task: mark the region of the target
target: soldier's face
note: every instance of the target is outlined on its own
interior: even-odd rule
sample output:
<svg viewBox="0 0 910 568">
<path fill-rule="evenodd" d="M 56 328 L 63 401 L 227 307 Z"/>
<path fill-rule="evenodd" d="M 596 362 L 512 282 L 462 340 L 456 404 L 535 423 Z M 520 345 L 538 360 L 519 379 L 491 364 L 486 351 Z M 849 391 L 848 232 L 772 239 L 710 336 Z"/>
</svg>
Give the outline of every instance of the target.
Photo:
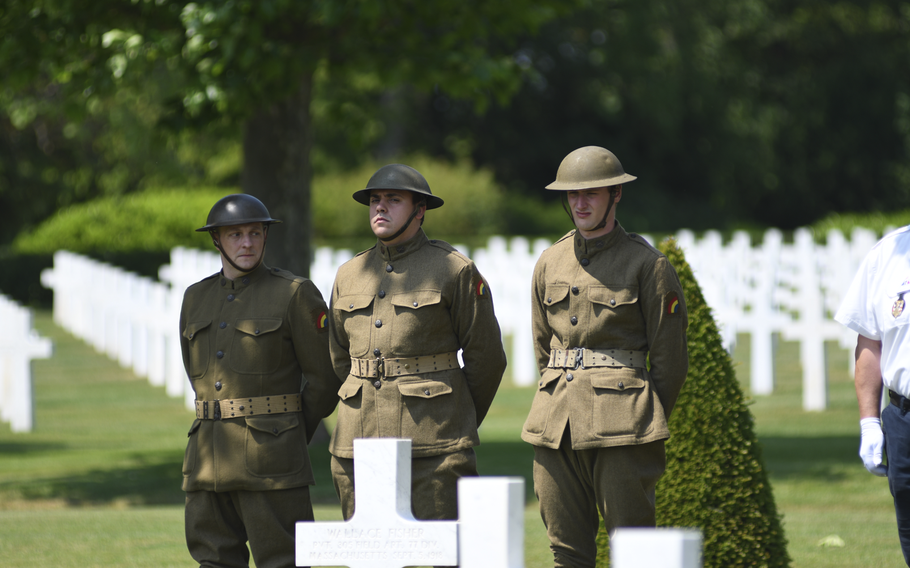
<svg viewBox="0 0 910 568">
<path fill-rule="evenodd" d="M 257 267 L 263 253 L 266 232 L 265 227 L 262 223 L 250 223 L 241 225 L 222 227 L 219 232 L 219 238 L 224 254 L 230 258 L 237 266 L 247 272 Z M 226 270 L 231 266 L 227 265 Z"/>
<path fill-rule="evenodd" d="M 409 190 L 371 190 L 370 199 L 370 220 L 371 228 L 376 236 L 386 244 L 391 245 L 408 240 L 416 234 L 420 226 L 420 221 L 426 209 L 422 206 L 412 222 L 402 234 L 391 241 L 387 239 L 394 235 L 403 226 L 414 211 L 413 195 Z"/>
<path fill-rule="evenodd" d="M 570 210 L 577 229 L 585 238 L 591 238 L 608 232 L 612 227 L 612 222 L 614 215 L 615 207 L 611 210 L 606 227 L 598 230 L 595 229 L 603 219 L 610 202 L 610 188 L 600 188 L 575 191 L 569 191 L 567 195 Z M 619 201 L 621 197 L 621 186 L 619 186 L 615 196 L 615 202 Z"/>
</svg>

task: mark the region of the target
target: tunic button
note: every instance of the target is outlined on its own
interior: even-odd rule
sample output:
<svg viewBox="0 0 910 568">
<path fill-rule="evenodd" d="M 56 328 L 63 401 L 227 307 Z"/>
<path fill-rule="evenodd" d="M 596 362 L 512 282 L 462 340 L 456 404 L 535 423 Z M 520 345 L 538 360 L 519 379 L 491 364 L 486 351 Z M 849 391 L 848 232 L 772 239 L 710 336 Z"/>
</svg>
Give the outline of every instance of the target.
<svg viewBox="0 0 910 568">
<path fill-rule="evenodd" d="M 578 295 L 579 293 L 579 289 L 577 286 L 573 286 L 572 289 L 571 288 L 573 294 Z"/>
<path fill-rule="evenodd" d="M 618 384 L 618 388 L 621 390 L 624 389 L 624 384 L 623 382 L 619 382 Z"/>
<path fill-rule="evenodd" d="M 380 357 L 381 352 L 379 348 L 375 348 L 373 351 L 373 354 L 378 357 L 379 355 Z"/>
<path fill-rule="evenodd" d="M 235 298 L 236 297 L 232 294 L 231 294 L 227 296 L 227 300 L 229 301 L 233 301 Z"/>
<path fill-rule="evenodd" d="M 280 270 L 279 268 L 275 267 L 276 268 L 272 268 L 273 272 L 279 272 Z"/>
<path fill-rule="evenodd" d="M 375 327 L 377 328 L 381 328 L 382 326 L 382 321 L 380 320 L 376 320 L 375 323 Z"/>
<path fill-rule="evenodd" d="M 222 383 L 219 381 L 217 381 L 214 386 L 217 391 L 220 391 L 222 387 Z"/>
<path fill-rule="evenodd" d="M 354 305 L 355 304 L 350 304 L 349 307 L 349 309 L 353 309 Z"/>
<path fill-rule="evenodd" d="M 194 335 L 195 334 L 191 333 L 189 335 L 189 339 L 193 339 Z"/>
<path fill-rule="evenodd" d="M 390 263 L 386 268 L 386 272 L 392 272 L 393 268 L 393 267 Z"/>
<path fill-rule="evenodd" d="M 611 305 L 615 305 L 616 303 L 615 299 L 611 299 L 610 302 Z"/>
<path fill-rule="evenodd" d="M 571 374 L 567 374 L 566 378 L 567 382 L 571 382 L 574 378 L 574 376 L 570 373 Z"/>
<path fill-rule="evenodd" d="M 581 260 L 581 265 L 584 266 L 588 266 L 590 262 L 588 258 L 584 258 L 582 259 Z"/>
<path fill-rule="evenodd" d="M 260 330 L 259 329 L 255 329 L 254 332 L 254 334 L 260 334 Z"/>
<path fill-rule="evenodd" d="M 416 307 L 418 307 L 418 302 L 414 301 L 416 302 L 413 302 L 413 306 Z"/>
<path fill-rule="evenodd" d="M 273 428 L 272 430 L 273 434 L 278 434 L 278 430 L 277 428 Z"/>
<path fill-rule="evenodd" d="M 378 294 L 379 298 L 381 299 L 385 297 L 386 293 L 384 290 L 380 290 Z"/>
<path fill-rule="evenodd" d="M 373 386 L 378 389 L 381 387 L 381 381 L 377 380 L 373 383 Z"/>
<path fill-rule="evenodd" d="M 577 325 L 578 321 L 577 317 L 576 316 L 572 316 L 570 319 L 571 324 L 573 325 Z"/>
<path fill-rule="evenodd" d="M 223 358 L 224 354 L 223 351 L 217 351 L 216 353 L 216 357 L 219 359 Z"/>
<path fill-rule="evenodd" d="M 219 326 L 221 329 L 225 329 L 227 325 L 226 322 L 221 322 L 219 325 Z"/>
<path fill-rule="evenodd" d="M 248 284 L 250 280 L 248 277 L 244 277 L 242 280 L 243 285 L 244 284 Z"/>
<path fill-rule="evenodd" d="M 425 389 L 425 392 L 424 390 L 425 395 L 429 396 L 430 394 L 430 393 L 429 389 Z"/>
<path fill-rule="evenodd" d="M 552 303 L 552 298 L 548 297 L 547 299 L 547 303 Z"/>
</svg>

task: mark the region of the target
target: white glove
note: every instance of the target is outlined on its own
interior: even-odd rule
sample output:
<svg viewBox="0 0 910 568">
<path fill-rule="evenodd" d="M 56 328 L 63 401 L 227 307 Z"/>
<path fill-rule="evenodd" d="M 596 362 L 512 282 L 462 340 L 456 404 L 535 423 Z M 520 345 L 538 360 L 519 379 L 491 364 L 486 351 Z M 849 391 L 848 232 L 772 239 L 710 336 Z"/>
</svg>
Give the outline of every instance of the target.
<svg viewBox="0 0 910 568">
<path fill-rule="evenodd" d="M 887 466 L 883 465 L 883 454 L 884 438 L 880 418 L 865 418 L 860 421 L 861 431 L 861 440 L 859 454 L 867 470 L 875 475 L 883 477 L 887 475 Z"/>
</svg>

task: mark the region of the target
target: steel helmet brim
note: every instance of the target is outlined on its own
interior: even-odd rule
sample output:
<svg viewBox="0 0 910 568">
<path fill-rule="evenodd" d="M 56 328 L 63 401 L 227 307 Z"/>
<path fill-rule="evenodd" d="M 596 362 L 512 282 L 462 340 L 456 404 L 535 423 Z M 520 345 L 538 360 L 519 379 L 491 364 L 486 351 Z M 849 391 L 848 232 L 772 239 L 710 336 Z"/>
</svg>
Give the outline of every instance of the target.
<svg viewBox="0 0 910 568">
<path fill-rule="evenodd" d="M 560 164 L 555 181 L 545 187 L 549 190 L 562 191 L 570 191 L 601 188 L 621 185 L 636 180 L 636 176 L 624 172 L 621 164 L 616 156 L 605 148 L 594 146 L 587 146 L 576 150 L 567 155 Z"/>
<path fill-rule="evenodd" d="M 444 204 L 444 200 L 437 196 L 433 195 L 427 182 L 423 175 L 413 168 L 403 164 L 391 164 L 382 167 L 374 173 L 364 189 L 354 192 L 352 196 L 355 201 L 365 205 L 370 205 L 370 192 L 379 189 L 406 190 L 419 195 L 426 199 L 426 210 L 439 208 Z"/>
<path fill-rule="evenodd" d="M 272 218 L 264 204 L 259 199 L 247 194 L 231 194 L 221 199 L 213 206 L 208 215 L 206 225 L 194 231 L 199 232 L 208 232 L 218 227 L 242 225 L 252 223 L 263 223 L 267 225 L 281 223 L 279 219 Z"/>
</svg>

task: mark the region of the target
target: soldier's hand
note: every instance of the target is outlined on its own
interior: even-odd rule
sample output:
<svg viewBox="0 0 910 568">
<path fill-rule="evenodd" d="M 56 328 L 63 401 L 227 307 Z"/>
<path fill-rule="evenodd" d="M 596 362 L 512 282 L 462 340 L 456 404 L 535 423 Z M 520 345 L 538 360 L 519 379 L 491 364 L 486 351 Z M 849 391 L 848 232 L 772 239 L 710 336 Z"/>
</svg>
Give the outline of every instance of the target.
<svg viewBox="0 0 910 568">
<path fill-rule="evenodd" d="M 860 421 L 861 431 L 861 441 L 859 454 L 867 470 L 875 475 L 883 477 L 887 475 L 887 466 L 883 464 L 883 457 L 884 439 L 880 418 L 865 418 Z"/>
</svg>

